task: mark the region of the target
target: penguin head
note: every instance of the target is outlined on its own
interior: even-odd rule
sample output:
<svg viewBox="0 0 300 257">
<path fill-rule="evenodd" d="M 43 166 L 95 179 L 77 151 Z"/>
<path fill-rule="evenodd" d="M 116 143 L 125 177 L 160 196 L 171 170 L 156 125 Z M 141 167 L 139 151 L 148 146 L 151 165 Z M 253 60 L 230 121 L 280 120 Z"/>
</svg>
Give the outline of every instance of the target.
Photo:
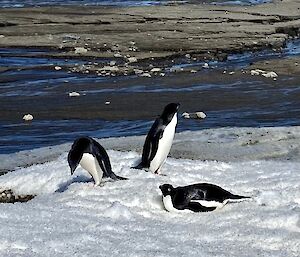
<svg viewBox="0 0 300 257">
<path fill-rule="evenodd" d="M 161 116 L 164 120 L 165 119 L 169 121 L 171 121 L 174 115 L 175 114 L 176 114 L 180 106 L 180 104 L 178 103 L 168 103 L 170 104 L 166 105 Z"/>
<path fill-rule="evenodd" d="M 71 170 L 71 175 L 73 175 L 73 174 L 80 162 L 84 152 L 88 147 L 90 144 L 90 139 L 87 137 L 82 137 L 75 140 L 68 154 L 68 160 L 69 166 Z"/>
<path fill-rule="evenodd" d="M 164 197 L 168 195 L 172 195 L 172 193 L 174 189 L 174 187 L 172 185 L 168 184 L 162 184 L 164 185 L 160 185 L 159 187 L 162 192 L 162 193 Z"/>
</svg>

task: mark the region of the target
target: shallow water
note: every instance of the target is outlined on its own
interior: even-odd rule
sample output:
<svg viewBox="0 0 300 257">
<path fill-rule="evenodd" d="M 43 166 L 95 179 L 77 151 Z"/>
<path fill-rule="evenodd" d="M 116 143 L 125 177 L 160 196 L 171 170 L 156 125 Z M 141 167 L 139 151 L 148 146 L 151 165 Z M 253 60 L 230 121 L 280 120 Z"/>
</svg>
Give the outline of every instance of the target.
<svg viewBox="0 0 300 257">
<path fill-rule="evenodd" d="M 204 121 L 179 119 L 177 131 L 194 130 L 228 126 L 232 127 L 291 126 L 300 124 L 299 82 L 296 78 L 288 76 L 281 76 L 275 81 L 258 76 L 223 74 L 223 70 L 234 71 L 245 67 L 251 62 L 261 60 L 299 55 L 299 40 L 288 44 L 286 49 L 281 52 L 266 51 L 229 56 L 228 61 L 222 63 L 214 62 L 208 64 L 211 68 L 192 75 L 188 73 L 179 74 L 170 72 L 164 77 L 141 78 L 134 76 L 105 78 L 91 75 L 76 74 L 54 69 L 55 65 L 84 64 L 84 61 L 40 57 L 44 50 L 12 49 L 0 49 L 0 68 L 6 68 L 1 74 L 0 89 L 0 154 L 7 153 L 49 145 L 54 145 L 72 140 L 80 135 L 87 135 L 97 137 L 104 137 L 138 135 L 145 134 L 151 126 L 153 119 L 159 115 L 164 105 L 171 101 L 181 102 L 180 114 L 184 112 L 203 111 L 208 115 Z M 25 113 L 31 113 L 35 116 L 32 123 L 23 123 L 22 118 Z M 75 98 L 67 97 L 70 91 L 79 91 L 82 96 Z M 202 63 L 180 65 L 176 68 L 191 65 L 202 65 Z M 105 105 L 105 101 L 110 101 L 111 105 Z"/>
<path fill-rule="evenodd" d="M 228 4 L 245 5 L 266 3 L 267 2 L 272 2 L 268 0 L 179 0 L 175 1 L 165 0 L 161 0 L 157 1 L 153 0 L 141 0 L 137 1 L 131 0 L 83 0 L 85 1 L 79 0 L 67 0 L 63 1 L 59 0 L 49 0 L 45 1 L 41 0 L 5 0 L 0 2 L 0 8 L 9 8 L 14 7 L 21 8 L 19 7 L 40 6 L 65 5 L 83 5 L 90 6 L 88 5 L 109 6 L 118 6 L 122 7 L 131 6 L 142 6 L 161 5 L 174 4 L 191 3 L 195 4 L 199 3 L 218 4 Z"/>
</svg>

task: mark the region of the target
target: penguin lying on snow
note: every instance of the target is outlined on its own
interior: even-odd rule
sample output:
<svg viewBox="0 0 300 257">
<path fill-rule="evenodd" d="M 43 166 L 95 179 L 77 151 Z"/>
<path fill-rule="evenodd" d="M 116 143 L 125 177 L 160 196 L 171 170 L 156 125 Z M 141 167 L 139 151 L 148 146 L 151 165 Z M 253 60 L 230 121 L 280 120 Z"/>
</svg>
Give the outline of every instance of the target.
<svg viewBox="0 0 300 257">
<path fill-rule="evenodd" d="M 163 203 L 166 210 L 170 212 L 176 212 L 184 210 L 190 210 L 194 212 L 205 212 L 212 211 L 218 208 L 222 208 L 227 202 L 235 202 L 250 198 L 250 197 L 235 195 L 227 191 L 216 185 L 211 184 L 207 183 L 201 183 L 197 184 L 189 185 L 187 186 L 174 188 L 171 184 L 164 184 L 159 187 L 162 192 L 163 198 Z"/>
<path fill-rule="evenodd" d="M 102 177 L 109 177 L 115 180 L 124 180 L 128 179 L 116 175 L 112 170 L 109 158 L 107 153 L 103 147 L 97 142 L 93 139 L 89 137 L 81 137 L 76 139 L 73 144 L 71 149 L 68 155 L 68 161 L 71 171 L 72 176 L 79 164 L 84 169 L 89 172 L 89 173 L 93 178 L 96 186 L 100 184 Z"/>
<path fill-rule="evenodd" d="M 142 159 L 140 164 L 132 168 L 141 169 L 147 169 L 154 173 L 159 173 L 161 168 L 167 157 L 171 148 L 174 136 L 177 123 L 177 112 L 180 105 L 177 103 L 171 103 L 164 107 L 163 112 L 160 117 L 156 119 L 150 130 L 147 135 L 143 148 Z"/>
</svg>

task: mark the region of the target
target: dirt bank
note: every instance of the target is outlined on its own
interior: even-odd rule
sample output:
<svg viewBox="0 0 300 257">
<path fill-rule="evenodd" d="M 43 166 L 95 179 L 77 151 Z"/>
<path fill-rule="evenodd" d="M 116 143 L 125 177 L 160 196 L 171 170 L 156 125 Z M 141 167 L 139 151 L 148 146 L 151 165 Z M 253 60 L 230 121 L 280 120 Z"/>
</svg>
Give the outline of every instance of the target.
<svg viewBox="0 0 300 257">
<path fill-rule="evenodd" d="M 113 58 L 123 63 L 129 63 L 124 67 L 142 64 L 146 59 L 148 66 L 150 60 L 163 61 L 171 61 L 178 56 L 194 60 L 205 59 L 225 59 L 228 53 L 232 53 L 267 48 L 280 49 L 287 38 L 299 36 L 300 20 L 300 0 L 292 0 L 255 6 L 233 6 L 195 5 L 190 4 L 173 6 L 131 7 L 126 8 L 110 7 L 52 7 L 5 9 L 1 9 L 0 26 L 0 47 L 44 47 L 59 50 L 48 55 L 65 57 L 92 58 L 97 57 Z"/>
</svg>

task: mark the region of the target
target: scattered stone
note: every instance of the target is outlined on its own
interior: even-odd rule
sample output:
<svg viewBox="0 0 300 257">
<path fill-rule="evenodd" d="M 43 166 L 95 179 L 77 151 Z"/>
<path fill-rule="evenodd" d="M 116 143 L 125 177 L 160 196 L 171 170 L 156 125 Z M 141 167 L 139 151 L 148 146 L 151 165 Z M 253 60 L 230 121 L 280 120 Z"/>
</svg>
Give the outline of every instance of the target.
<svg viewBox="0 0 300 257">
<path fill-rule="evenodd" d="M 147 77 L 151 78 L 151 74 L 144 72 L 146 73 L 143 73 L 139 76 L 143 77 Z"/>
<path fill-rule="evenodd" d="M 134 69 L 134 73 L 137 75 L 145 73 L 144 72 L 144 71 L 140 69 Z"/>
<path fill-rule="evenodd" d="M 204 119 L 206 118 L 206 114 L 204 112 L 200 112 L 190 113 L 184 112 L 182 115 L 183 118 L 188 119 Z"/>
<path fill-rule="evenodd" d="M 204 68 L 209 68 L 209 64 L 207 63 L 205 63 L 201 66 Z"/>
<path fill-rule="evenodd" d="M 116 65 L 116 61 L 110 61 L 109 65 L 111 66 L 115 66 Z"/>
<path fill-rule="evenodd" d="M 82 54 L 87 53 L 88 50 L 86 48 L 82 47 L 75 47 L 75 54 Z"/>
<path fill-rule="evenodd" d="M 185 57 L 189 59 L 191 58 L 191 55 L 190 54 L 186 54 Z"/>
<path fill-rule="evenodd" d="M 55 70 L 57 70 L 57 71 L 62 69 L 63 68 L 59 66 L 55 66 Z"/>
<path fill-rule="evenodd" d="M 161 68 L 153 68 L 150 70 L 152 73 L 156 73 L 161 71 Z"/>
<path fill-rule="evenodd" d="M 71 97 L 79 97 L 80 95 L 80 93 L 73 91 L 74 92 L 70 92 L 69 95 Z"/>
<path fill-rule="evenodd" d="M 137 62 L 137 58 L 135 57 L 129 57 L 128 60 L 130 63 Z"/>
<path fill-rule="evenodd" d="M 277 73 L 273 71 L 269 71 L 269 72 L 264 70 L 258 69 L 254 69 L 256 70 L 251 70 L 250 73 L 252 75 L 259 75 L 263 76 L 267 78 L 276 78 L 278 77 Z"/>
<path fill-rule="evenodd" d="M 267 78 L 275 78 L 279 76 L 274 72 L 272 71 L 264 73 L 261 75 Z"/>
<path fill-rule="evenodd" d="M 114 57 L 119 58 L 123 56 L 119 53 L 115 53 L 114 56 Z"/>
<path fill-rule="evenodd" d="M 10 189 L 5 189 L 7 190 L 3 190 L 0 194 L 0 203 L 8 203 L 23 202 L 27 202 L 34 198 L 36 196 L 34 195 L 17 195 Z"/>
<path fill-rule="evenodd" d="M 26 121 L 32 121 L 34 118 L 32 114 L 27 114 L 23 116 L 23 120 Z"/>
</svg>

